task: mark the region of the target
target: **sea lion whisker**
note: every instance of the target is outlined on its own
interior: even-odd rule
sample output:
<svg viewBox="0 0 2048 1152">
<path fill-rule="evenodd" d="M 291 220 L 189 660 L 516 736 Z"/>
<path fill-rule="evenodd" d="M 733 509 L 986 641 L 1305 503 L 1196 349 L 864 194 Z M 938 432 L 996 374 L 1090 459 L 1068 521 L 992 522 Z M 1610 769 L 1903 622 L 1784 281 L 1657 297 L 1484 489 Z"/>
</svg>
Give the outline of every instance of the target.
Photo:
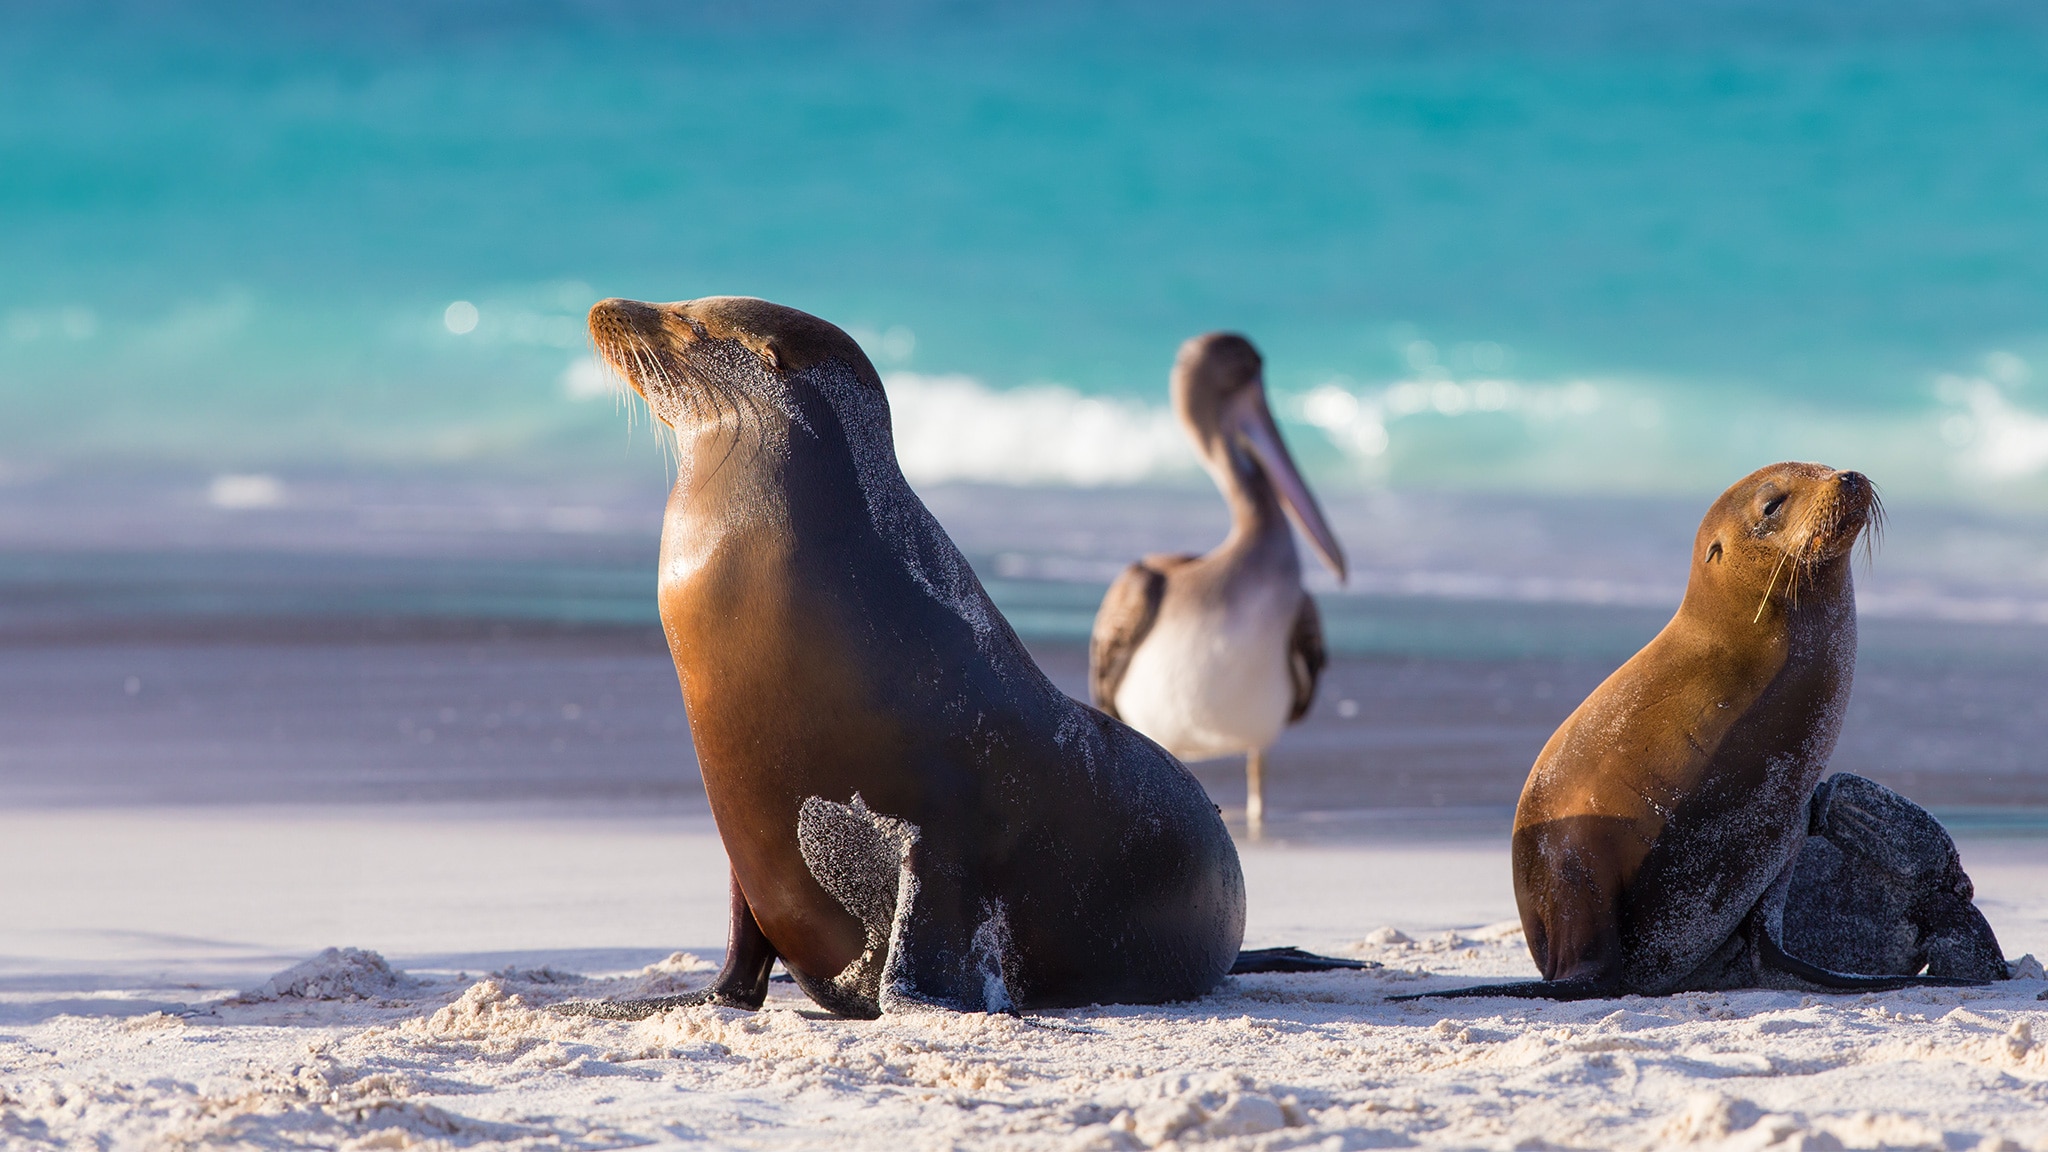
<svg viewBox="0 0 2048 1152">
<path fill-rule="evenodd" d="M 1764 592 L 1752 621 L 1753 624 L 1759 623 L 1776 582 L 1777 578 L 1789 557 L 1789 553 L 1781 551 L 1781 555 Z"/>
<path fill-rule="evenodd" d="M 1861 543 L 1866 567 L 1873 564 L 1875 550 L 1879 546 L 1886 523 L 1886 510 L 1880 495 L 1871 484 L 1868 505 Z"/>
<path fill-rule="evenodd" d="M 643 391 L 657 391 L 672 400 L 688 390 L 679 388 L 663 357 L 641 333 L 633 332 L 630 351 L 643 385 Z M 647 404 L 651 421 L 664 450 L 664 456 L 672 474 L 680 474 L 682 460 L 681 435 L 672 422 L 661 415 L 650 398 L 643 397 Z"/>
<path fill-rule="evenodd" d="M 667 424 L 655 402 L 653 394 L 657 389 L 659 375 L 655 365 L 650 361 L 649 354 L 637 336 L 622 358 L 627 362 L 630 378 L 638 384 L 637 391 L 652 423 L 658 428 Z"/>
</svg>

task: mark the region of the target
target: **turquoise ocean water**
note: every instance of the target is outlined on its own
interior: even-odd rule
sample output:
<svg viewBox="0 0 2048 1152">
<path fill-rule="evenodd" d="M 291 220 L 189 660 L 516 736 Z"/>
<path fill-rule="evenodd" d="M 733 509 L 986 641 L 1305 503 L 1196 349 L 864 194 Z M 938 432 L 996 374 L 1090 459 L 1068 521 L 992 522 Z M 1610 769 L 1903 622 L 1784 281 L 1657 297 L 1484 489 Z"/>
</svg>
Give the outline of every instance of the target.
<svg viewBox="0 0 2048 1152">
<path fill-rule="evenodd" d="M 0 474 L 20 480 L 116 466 L 284 474 L 439 469 L 535 477 L 648 476 L 660 467 L 648 436 L 631 441 L 584 344 L 579 313 L 598 297 L 757 293 L 816 311 L 856 331 L 890 379 L 912 479 L 1063 482 L 1184 480 L 1192 464 L 1159 407 L 1174 346 L 1198 330 L 1238 327 L 1262 344 L 1292 438 L 1326 487 L 1702 494 L 1775 457 L 1817 458 L 1870 471 L 1895 499 L 2034 508 L 2048 502 L 2048 9 L 2020 3 L 1638 3 L 634 5 L 369 1 L 343 6 L 213 3 L 13 4 L 0 9 Z"/>
<path fill-rule="evenodd" d="M 1260 342 L 1279 414 L 1348 549 L 1349 586 L 1310 570 L 1337 658 L 1312 717 L 1275 751 L 1280 811 L 1475 806 L 1503 814 L 1541 742 L 1583 693 L 1653 633 L 1681 595 L 1693 528 L 1708 496 L 1760 463 L 1801 457 L 1869 471 L 1893 509 L 1884 547 L 1857 574 L 1863 625 L 1856 696 L 1836 762 L 1958 811 L 2041 810 L 2048 623 L 2048 6 L 1994 3 L 1722 3 L 636 4 L 365 0 L 346 5 L 133 2 L 0 4 L 0 719 L 0 800 L 439 795 L 475 779 L 514 793 L 660 795 L 695 787 L 651 590 L 666 463 L 590 359 L 581 314 L 597 298 L 763 294 L 839 321 L 869 348 L 889 385 L 904 468 L 1056 677 L 1082 691 L 1082 639 L 1106 581 L 1136 554 L 1213 545 L 1224 515 L 1164 407 L 1166 370 L 1181 339 L 1226 326 Z M 1229 765 L 1205 778 L 1225 804 L 1240 778 Z"/>
</svg>

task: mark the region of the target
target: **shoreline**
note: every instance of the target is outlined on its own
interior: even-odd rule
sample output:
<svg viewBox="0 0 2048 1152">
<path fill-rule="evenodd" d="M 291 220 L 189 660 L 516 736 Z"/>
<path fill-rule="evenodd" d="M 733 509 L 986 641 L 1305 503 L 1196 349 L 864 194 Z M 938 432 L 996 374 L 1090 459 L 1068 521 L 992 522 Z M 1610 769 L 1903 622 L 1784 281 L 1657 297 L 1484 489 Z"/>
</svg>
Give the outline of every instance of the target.
<svg viewBox="0 0 2048 1152">
<path fill-rule="evenodd" d="M 1018 1149 L 1488 1147 L 2048 1148 L 2048 981 L 1833 997 L 1762 991 L 1557 1003 L 1488 1000 L 1387 1003 L 1387 995 L 1534 973 L 1513 914 L 1505 843 L 1241 844 L 1250 900 L 1247 946 L 1289 943 L 1382 963 L 1370 972 L 1236 977 L 1197 1002 L 995 1016 L 913 1013 L 870 1022 L 830 1019 L 783 984 L 760 1013 L 684 1008 L 635 1024 L 554 1017 L 544 1005 L 584 995 L 670 994 L 708 981 L 723 950 L 725 882 L 722 848 L 704 815 L 472 804 L 0 810 L 0 918 L 11 926 L 0 968 L 0 1130 L 14 1140 L 138 1149 L 185 1143 L 264 1148 L 566 1148 L 707 1143 L 714 1147 L 893 1149 L 961 1145 Z M 1963 855 L 2008 954 L 2048 952 L 2048 863 L 2032 843 L 1965 841 Z M 376 951 L 391 971 L 363 957 L 319 957 L 328 945 Z M 306 994 L 264 993 L 289 968 Z"/>
</svg>

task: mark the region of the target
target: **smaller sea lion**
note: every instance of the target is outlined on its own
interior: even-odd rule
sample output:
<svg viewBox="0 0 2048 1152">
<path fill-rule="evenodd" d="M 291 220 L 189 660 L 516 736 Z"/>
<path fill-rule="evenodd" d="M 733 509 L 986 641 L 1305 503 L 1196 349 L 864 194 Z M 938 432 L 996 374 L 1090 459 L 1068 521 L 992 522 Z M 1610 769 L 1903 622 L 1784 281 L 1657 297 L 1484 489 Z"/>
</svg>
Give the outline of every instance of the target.
<svg viewBox="0 0 2048 1152">
<path fill-rule="evenodd" d="M 1512 846 L 1515 891 L 1529 947 L 1544 980 L 1423 995 L 1517 995 L 1566 999 L 1752 986 L 1857 989 L 1970 982 L 1994 971 L 1981 955 L 1990 931 L 1922 890 L 1946 884 L 1953 904 L 1960 867 L 1948 874 L 1922 824 L 1932 821 L 1908 802 L 1880 805 L 1862 781 L 1843 786 L 1863 803 L 1855 811 L 1881 825 L 1850 836 L 1848 806 L 1821 804 L 1815 826 L 1808 807 L 1839 734 L 1852 680 L 1857 636 L 1850 553 L 1880 508 L 1873 487 L 1860 473 L 1786 462 L 1757 470 L 1722 493 L 1699 526 L 1687 590 L 1673 621 L 1588 697 L 1551 737 L 1534 764 L 1517 809 Z M 1825 853 L 1848 841 L 1857 861 L 1866 858 L 1868 840 L 1903 830 L 1918 838 L 1903 900 L 1948 918 L 1930 934 L 1940 942 L 1964 927 L 1986 939 L 1956 944 L 1973 958 L 1922 976 L 1898 969 L 1921 953 L 1897 955 L 1841 946 L 1841 930 L 1816 928 L 1815 914 L 1847 897 L 1815 891 L 1844 872 L 1824 873 Z M 1916 927 L 1916 946 L 1933 955 L 1946 946 Z M 1813 946 L 1833 939 L 1828 955 L 1799 956 L 1789 948 Z M 1876 973 L 1839 971 L 1838 964 L 1882 961 Z M 1867 887 L 1877 875 L 1866 868 L 1856 876 Z M 1794 899 L 1801 860 L 1810 864 Z"/>
</svg>

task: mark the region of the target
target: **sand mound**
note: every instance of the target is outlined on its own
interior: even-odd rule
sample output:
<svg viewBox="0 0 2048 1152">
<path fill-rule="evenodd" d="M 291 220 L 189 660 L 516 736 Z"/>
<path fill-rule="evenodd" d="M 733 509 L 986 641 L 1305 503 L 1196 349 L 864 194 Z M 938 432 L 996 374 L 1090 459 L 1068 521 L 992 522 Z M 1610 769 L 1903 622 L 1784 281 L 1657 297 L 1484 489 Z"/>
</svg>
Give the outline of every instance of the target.
<svg viewBox="0 0 2048 1152">
<path fill-rule="evenodd" d="M 304 1000 L 358 1000 L 391 996 L 412 983 L 401 973 L 394 971 L 379 953 L 354 948 L 329 948 L 315 957 L 275 974 L 259 986 L 240 994 L 235 1000 L 244 1004 L 287 999 Z"/>
</svg>

